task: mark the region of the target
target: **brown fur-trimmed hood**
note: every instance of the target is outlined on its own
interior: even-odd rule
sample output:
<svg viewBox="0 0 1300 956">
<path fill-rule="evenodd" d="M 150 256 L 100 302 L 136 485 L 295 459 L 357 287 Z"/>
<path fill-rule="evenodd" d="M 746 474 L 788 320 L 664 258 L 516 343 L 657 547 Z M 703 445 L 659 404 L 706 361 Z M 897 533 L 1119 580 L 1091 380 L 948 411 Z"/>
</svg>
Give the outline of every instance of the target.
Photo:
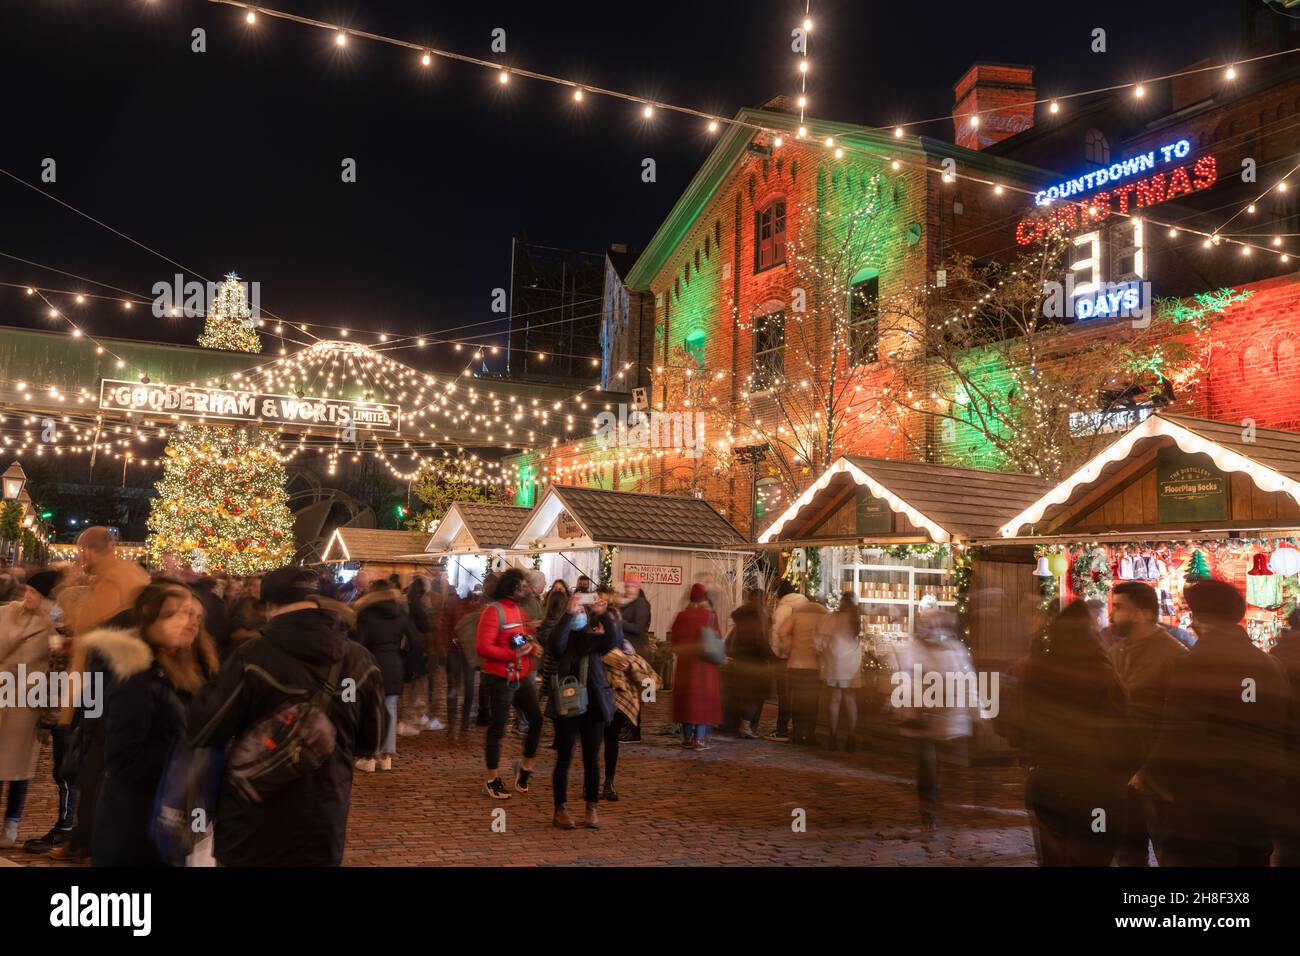
<svg viewBox="0 0 1300 956">
<path fill-rule="evenodd" d="M 153 649 L 143 640 L 136 629 L 101 628 L 91 631 L 81 638 L 87 653 L 97 653 L 106 663 L 117 679 L 123 680 L 149 669 L 154 663 Z"/>
<path fill-rule="evenodd" d="M 370 591 L 355 600 L 351 606 L 353 611 L 358 614 L 368 607 L 386 602 L 393 602 L 403 612 L 407 612 L 407 602 L 402 592 L 393 588 L 384 588 Z"/>
</svg>

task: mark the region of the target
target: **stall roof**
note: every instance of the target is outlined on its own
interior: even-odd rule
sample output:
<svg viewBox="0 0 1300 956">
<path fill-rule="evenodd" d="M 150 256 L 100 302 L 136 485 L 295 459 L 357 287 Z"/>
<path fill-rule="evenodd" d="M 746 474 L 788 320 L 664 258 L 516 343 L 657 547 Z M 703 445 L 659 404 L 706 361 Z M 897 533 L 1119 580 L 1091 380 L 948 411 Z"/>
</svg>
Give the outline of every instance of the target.
<svg viewBox="0 0 1300 956">
<path fill-rule="evenodd" d="M 468 531 L 475 551 L 510 550 L 532 510 L 528 508 L 506 504 L 473 502 L 455 502 L 449 509 L 426 546 L 426 552 L 445 552 L 453 550 L 454 542 L 463 530 Z"/>
<path fill-rule="evenodd" d="M 873 495 L 886 501 L 893 511 L 904 514 L 916 527 L 924 529 L 935 543 L 992 535 L 1002 521 L 1040 496 L 1049 484 L 1037 476 L 946 466 L 931 463 L 848 456 L 839 459 L 758 537 L 759 543 L 776 543 L 799 540 L 829 502 L 846 494 L 855 485 L 867 486 Z"/>
<path fill-rule="evenodd" d="M 997 533 L 1004 538 L 1016 537 L 1025 527 L 1053 518 L 1078 498 L 1084 488 L 1115 472 L 1140 444 L 1148 447 L 1151 440 L 1169 438 L 1186 453 L 1206 453 L 1224 472 L 1243 472 L 1263 491 L 1285 493 L 1300 503 L 1300 434 L 1275 429 L 1259 428 L 1248 429 L 1239 424 L 1161 413 L 1153 415 L 1130 430 L 1001 526 Z"/>
<path fill-rule="evenodd" d="M 375 561 L 401 563 L 429 563 L 434 559 L 419 552 L 421 535 L 411 531 L 371 529 L 344 526 L 336 529 L 330 538 L 322 559 L 326 563 L 349 561 Z"/>
<path fill-rule="evenodd" d="M 522 528 L 515 542 L 515 549 L 534 550 L 530 543 L 544 537 L 561 513 L 567 513 L 583 532 L 584 538 L 575 547 L 617 544 L 721 550 L 745 544 L 745 538 L 703 499 L 552 485 L 542 498 Z"/>
</svg>

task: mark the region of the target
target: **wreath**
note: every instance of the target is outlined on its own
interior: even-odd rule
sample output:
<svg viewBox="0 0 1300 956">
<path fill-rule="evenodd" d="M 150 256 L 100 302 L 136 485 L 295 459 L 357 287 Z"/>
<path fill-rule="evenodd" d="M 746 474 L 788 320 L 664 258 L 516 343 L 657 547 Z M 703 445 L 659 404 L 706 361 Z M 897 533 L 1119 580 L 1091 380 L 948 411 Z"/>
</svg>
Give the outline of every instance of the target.
<svg viewBox="0 0 1300 956">
<path fill-rule="evenodd" d="M 1113 586 L 1113 574 L 1106 551 L 1099 547 L 1091 547 L 1080 552 L 1071 564 L 1070 577 L 1071 587 L 1076 594 L 1085 599 L 1098 598 L 1105 599 Z"/>
</svg>

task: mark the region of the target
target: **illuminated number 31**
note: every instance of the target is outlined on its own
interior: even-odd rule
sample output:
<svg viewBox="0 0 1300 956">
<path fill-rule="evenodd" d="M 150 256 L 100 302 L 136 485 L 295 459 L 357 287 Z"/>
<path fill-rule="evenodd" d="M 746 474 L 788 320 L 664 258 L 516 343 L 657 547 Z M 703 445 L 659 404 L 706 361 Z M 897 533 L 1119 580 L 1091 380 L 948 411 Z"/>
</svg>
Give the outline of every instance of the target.
<svg viewBox="0 0 1300 956">
<path fill-rule="evenodd" d="M 1084 281 L 1076 282 L 1074 290 L 1076 296 L 1094 294 L 1099 290 L 1102 279 L 1101 274 L 1101 241 L 1099 230 L 1076 237 L 1073 241 L 1075 247 L 1089 247 L 1088 257 L 1072 262 L 1071 269 L 1077 273 L 1087 272 L 1078 277 Z M 1133 230 L 1134 272 L 1136 279 L 1145 279 L 1145 262 L 1143 221 L 1136 217 L 1130 220 Z"/>
</svg>

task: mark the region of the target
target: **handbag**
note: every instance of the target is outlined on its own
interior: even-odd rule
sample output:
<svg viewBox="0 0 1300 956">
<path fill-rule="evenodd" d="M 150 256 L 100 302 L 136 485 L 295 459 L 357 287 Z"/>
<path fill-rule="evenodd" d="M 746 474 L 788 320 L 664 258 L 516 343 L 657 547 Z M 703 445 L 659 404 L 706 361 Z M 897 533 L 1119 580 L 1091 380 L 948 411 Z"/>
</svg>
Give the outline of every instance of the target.
<svg viewBox="0 0 1300 956">
<path fill-rule="evenodd" d="M 170 866 L 182 866 L 210 833 L 215 813 L 224 760 L 223 748 L 192 747 L 183 740 L 177 742 L 170 755 L 156 794 L 154 811 L 150 827 L 150 836 L 161 858 Z"/>
<path fill-rule="evenodd" d="M 710 663 L 720 665 L 726 660 L 726 646 L 724 641 L 713 628 L 705 626 L 700 630 L 699 656 Z"/>
<path fill-rule="evenodd" d="M 588 690 L 586 685 L 588 668 L 588 655 L 584 654 L 580 664 L 578 677 L 568 676 L 562 679 L 553 678 L 553 699 L 557 717 L 577 717 L 586 713 L 588 705 Z"/>
</svg>

